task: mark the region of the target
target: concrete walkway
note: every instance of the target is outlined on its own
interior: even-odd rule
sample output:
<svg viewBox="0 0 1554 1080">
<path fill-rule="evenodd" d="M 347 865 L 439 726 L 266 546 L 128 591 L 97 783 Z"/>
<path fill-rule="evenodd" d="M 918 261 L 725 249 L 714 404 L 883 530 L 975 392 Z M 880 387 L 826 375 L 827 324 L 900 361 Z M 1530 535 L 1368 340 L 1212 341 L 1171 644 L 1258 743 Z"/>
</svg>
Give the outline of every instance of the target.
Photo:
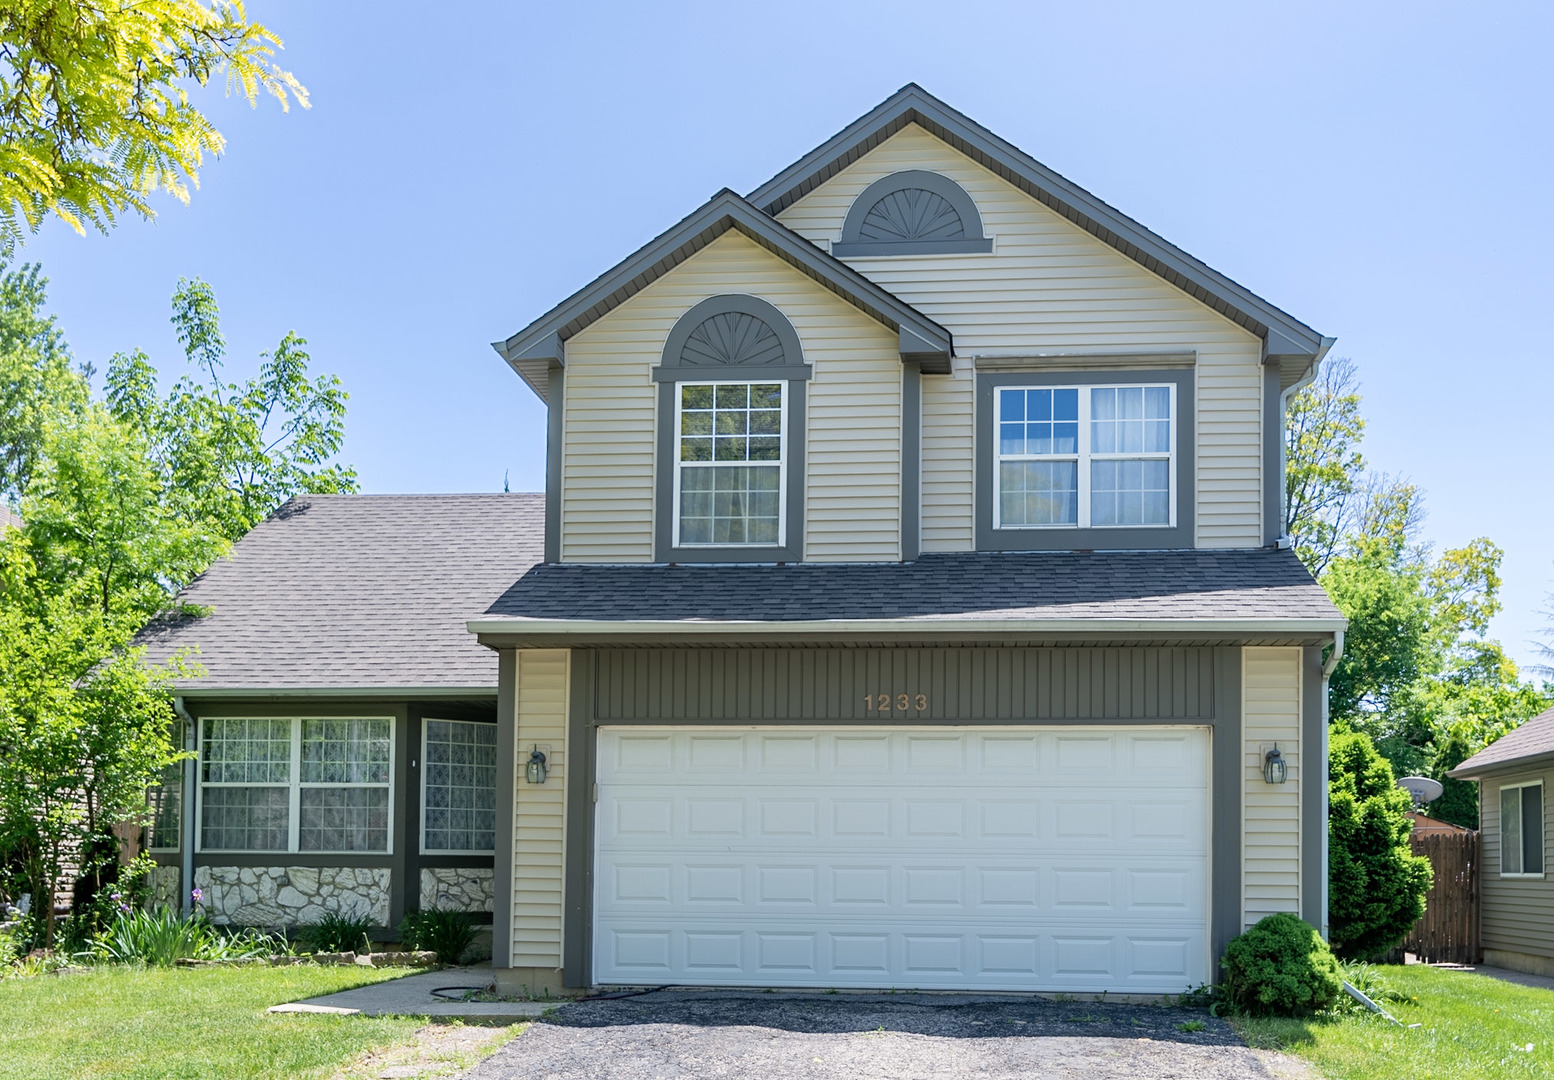
<svg viewBox="0 0 1554 1080">
<path fill-rule="evenodd" d="M 1554 978 L 1497 967 L 1485 965 L 1469 965 L 1437 964 L 1432 966 L 1445 970 L 1460 971 L 1482 975 L 1508 982 L 1531 987 L 1554 990 Z"/>
<path fill-rule="evenodd" d="M 318 997 L 271 1007 L 268 1012 L 319 1013 L 342 1015 L 409 1015 L 461 1020 L 467 1023 L 514 1023 L 539 1017 L 558 1006 L 561 1002 L 467 1002 L 449 999 L 458 997 L 457 989 L 482 989 L 492 984 L 492 972 L 489 965 L 476 967 L 443 969 L 386 981 Z M 448 998 L 435 994 L 437 990 L 448 991 Z"/>
</svg>

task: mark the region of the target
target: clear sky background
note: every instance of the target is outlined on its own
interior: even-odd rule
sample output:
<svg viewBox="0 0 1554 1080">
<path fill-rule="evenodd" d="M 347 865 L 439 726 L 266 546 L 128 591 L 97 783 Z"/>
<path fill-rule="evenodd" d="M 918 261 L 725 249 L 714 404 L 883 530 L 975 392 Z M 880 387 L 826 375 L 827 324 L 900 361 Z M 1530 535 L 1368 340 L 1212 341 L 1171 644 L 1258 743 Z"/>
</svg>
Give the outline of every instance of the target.
<svg viewBox="0 0 1554 1080">
<path fill-rule="evenodd" d="M 351 395 L 346 455 L 368 492 L 491 491 L 543 488 L 542 407 L 490 348 L 725 187 L 747 192 L 911 80 L 1198 257 L 1330 336 L 1359 364 L 1369 425 L 1364 448 L 1373 468 L 1406 475 L 1427 490 L 1428 538 L 1449 547 L 1486 534 L 1504 547 L 1505 610 L 1493 627 L 1514 655 L 1528 660 L 1554 578 L 1554 498 L 1549 493 L 1554 197 L 1554 5 L 1483 3 L 913 3 L 441 3 L 249 0 L 249 13 L 286 39 L 281 61 L 312 91 L 310 111 L 203 96 L 230 144 L 186 209 L 166 198 L 155 225 L 128 219 L 111 235 L 82 237 L 51 223 L 21 252 L 50 276 L 52 301 L 78 357 L 102 367 L 113 351 L 143 347 L 170 380 L 185 367 L 167 319 L 177 278 L 200 275 L 216 289 L 230 346 L 229 373 L 244 377 L 289 328 L 307 337 L 317 370 L 340 373 Z"/>
</svg>

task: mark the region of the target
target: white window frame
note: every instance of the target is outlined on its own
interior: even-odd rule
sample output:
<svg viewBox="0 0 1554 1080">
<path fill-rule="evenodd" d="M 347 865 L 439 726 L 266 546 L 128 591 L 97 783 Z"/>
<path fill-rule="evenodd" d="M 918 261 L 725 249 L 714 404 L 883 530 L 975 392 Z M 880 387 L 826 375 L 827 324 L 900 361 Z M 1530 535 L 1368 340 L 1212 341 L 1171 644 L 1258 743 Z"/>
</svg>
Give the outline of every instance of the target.
<svg viewBox="0 0 1554 1080">
<path fill-rule="evenodd" d="M 427 749 L 427 732 L 430 722 L 449 723 L 459 723 L 496 728 L 495 723 L 450 719 L 442 717 L 428 716 L 421 719 L 421 740 L 419 792 L 420 807 L 418 844 L 420 855 L 455 856 L 495 855 L 495 829 L 493 829 L 493 846 L 489 849 L 457 849 L 429 848 L 425 846 L 427 804 L 426 799 Z M 500 814 L 500 807 L 493 807 L 493 826 Z M 500 755 L 496 766 L 500 769 Z"/>
<path fill-rule="evenodd" d="M 244 715 L 240 716 L 211 716 L 208 720 L 288 720 L 291 726 L 291 747 L 288 786 L 288 841 L 285 849 L 207 848 L 203 842 L 203 795 L 206 787 L 282 787 L 279 783 L 272 784 L 216 782 L 208 784 L 203 779 L 204 734 L 207 717 L 199 717 L 196 744 L 196 779 L 194 831 L 195 853 L 283 855 L 339 855 L 388 857 L 394 853 L 394 811 L 396 794 L 397 726 L 395 717 L 378 715 L 324 716 L 278 716 Z M 383 788 L 383 784 L 358 782 L 333 784 L 300 781 L 301 763 L 302 725 L 305 720 L 367 720 L 387 722 L 389 733 L 389 760 L 387 792 L 389 818 L 386 833 L 386 848 L 380 851 L 344 850 L 300 850 L 300 805 L 302 788 Z"/>
<path fill-rule="evenodd" d="M 787 546 L 788 460 L 790 379 L 742 379 L 709 381 L 687 380 L 674 382 L 674 425 L 671 454 L 672 466 L 671 547 L 678 549 L 717 549 L 740 548 L 764 549 Z M 704 462 L 682 462 L 681 456 L 683 389 L 692 386 L 729 386 L 777 385 L 781 388 L 780 405 L 779 460 L 775 463 L 779 473 L 778 504 L 778 531 L 776 543 L 682 543 L 680 534 L 681 520 L 680 506 L 682 469 L 687 466 L 695 468 L 736 465 L 741 463 L 712 461 Z M 766 468 L 774 464 L 769 461 L 747 463 Z"/>
<path fill-rule="evenodd" d="M 1541 790 L 1544 786 L 1543 780 L 1540 780 L 1498 785 L 1497 796 L 1500 800 L 1499 834 L 1497 838 L 1499 842 L 1498 856 L 1500 869 L 1499 877 L 1513 879 L 1543 880 L 1547 875 L 1547 831 L 1546 826 L 1548 810 L 1546 802 L 1540 797 L 1540 807 L 1542 811 L 1539 822 L 1539 842 L 1542 849 L 1544 870 L 1537 872 L 1508 872 L 1504 870 L 1505 836 L 1504 793 L 1510 790 L 1520 790 L 1533 787 L 1540 788 L 1540 796 L 1546 796 Z M 1520 862 L 1525 866 L 1526 839 L 1521 834 L 1521 796 L 1518 794 L 1518 835 L 1522 845 Z"/>
<path fill-rule="evenodd" d="M 993 529 L 1008 531 L 1100 529 L 1112 530 L 1176 528 L 1178 524 L 1178 503 L 1180 496 L 1177 474 L 1177 448 L 1180 423 L 1177 386 L 1174 382 L 1126 383 L 1099 382 L 1088 384 L 1046 384 L 1040 383 L 1001 385 L 993 388 L 993 429 L 989 436 L 992 444 Z M 1170 416 L 1169 453 L 1151 452 L 1091 453 L 1091 403 L 1093 390 L 1150 389 L 1168 388 Z M 1091 523 L 1091 464 L 1095 460 L 1168 460 L 1168 522 L 1095 525 Z M 1056 390 L 1078 391 L 1078 442 L 1076 452 L 1071 454 L 1003 454 L 1001 434 L 1003 391 Z M 1064 461 L 1075 460 L 1078 475 L 1076 520 L 1072 523 L 1006 525 L 1002 523 L 1001 464 L 1007 461 Z"/>
</svg>

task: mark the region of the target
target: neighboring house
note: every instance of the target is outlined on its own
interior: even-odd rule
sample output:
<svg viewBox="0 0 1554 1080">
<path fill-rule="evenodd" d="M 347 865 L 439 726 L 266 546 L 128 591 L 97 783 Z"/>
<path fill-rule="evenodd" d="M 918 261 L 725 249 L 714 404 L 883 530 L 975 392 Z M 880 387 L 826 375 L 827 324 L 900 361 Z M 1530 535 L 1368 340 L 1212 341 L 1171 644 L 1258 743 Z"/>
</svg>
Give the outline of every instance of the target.
<svg viewBox="0 0 1554 1080">
<path fill-rule="evenodd" d="M 1554 881 L 1548 876 L 1549 836 L 1554 830 L 1554 817 L 1545 794 L 1554 781 L 1554 712 L 1552 708 L 1498 739 L 1448 773 L 1453 778 L 1478 781 L 1480 796 L 1480 937 L 1486 964 L 1554 977 Z"/>
<path fill-rule="evenodd" d="M 1443 834 L 1459 834 L 1473 831 L 1462 826 L 1449 822 L 1431 817 L 1422 813 L 1414 812 L 1409 815 L 1412 822 L 1412 835 L 1417 836 Z"/>
<path fill-rule="evenodd" d="M 1332 341 L 1227 279 L 912 85 L 744 198 L 727 190 L 496 348 L 550 410 L 545 496 L 297 499 L 189 591 L 216 613 L 162 632 L 153 654 L 199 642 L 209 676 L 185 684 L 185 708 L 199 720 L 199 815 L 173 862 L 252 891 L 220 899 L 233 918 L 357 903 L 339 875 L 349 867 L 386 915 L 429 901 L 427 870 L 491 868 L 495 962 L 502 985 L 697 984 L 1173 992 L 1213 980 L 1226 941 L 1268 912 L 1294 911 L 1320 928 L 1326 919 L 1324 653 L 1340 651 L 1344 621 L 1281 537 L 1282 420 L 1288 396 L 1313 374 Z M 450 771 L 493 857 L 429 855 L 429 723 L 470 719 L 477 772 Z M 304 907 L 302 884 L 335 883 Z"/>
<path fill-rule="evenodd" d="M 23 519 L 4 503 L 0 503 L 0 534 L 10 528 L 23 528 Z"/>
</svg>

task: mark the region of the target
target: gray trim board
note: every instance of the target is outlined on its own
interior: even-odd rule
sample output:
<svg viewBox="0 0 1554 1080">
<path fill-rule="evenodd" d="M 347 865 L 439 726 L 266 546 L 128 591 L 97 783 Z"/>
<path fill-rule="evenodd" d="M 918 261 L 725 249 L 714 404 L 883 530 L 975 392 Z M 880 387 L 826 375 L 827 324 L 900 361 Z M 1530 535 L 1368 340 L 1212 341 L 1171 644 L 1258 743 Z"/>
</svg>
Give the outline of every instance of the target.
<svg viewBox="0 0 1554 1080">
<path fill-rule="evenodd" d="M 565 369 L 558 364 L 550 367 L 547 374 L 548 392 L 546 396 L 547 416 L 545 511 L 543 560 L 552 564 L 561 560 L 561 529 L 564 437 Z"/>
<path fill-rule="evenodd" d="M 984 236 L 980 213 L 973 199 L 958 183 L 944 175 L 924 170 L 904 170 L 874 181 L 854 200 L 845 218 L 840 241 L 831 247 L 831 254 L 841 258 L 854 257 L 929 254 L 986 253 L 992 251 L 992 241 Z M 960 220 L 963 231 L 960 237 L 940 239 L 905 239 L 890 241 L 863 238 L 862 228 L 868 215 L 881 200 L 896 192 L 911 188 L 925 190 L 941 197 L 954 209 Z"/>
<path fill-rule="evenodd" d="M 412 890 L 419 898 L 419 876 L 415 861 L 420 845 L 419 814 L 414 814 L 415 824 L 411 826 L 412 808 L 419 806 L 419 792 L 412 787 L 412 761 L 419 757 L 419 721 L 415 708 L 411 707 L 395 718 L 393 727 L 398 759 L 390 762 L 395 776 L 395 799 L 390 809 L 391 835 L 394 839 L 390 858 L 389 927 L 398 926 L 410 904 L 407 899 Z"/>
<path fill-rule="evenodd" d="M 696 564 L 800 563 L 803 559 L 804 521 L 806 384 L 802 378 L 785 382 L 787 427 L 785 435 L 786 530 L 785 543 L 777 546 L 744 545 L 723 547 L 673 546 L 673 483 L 676 464 L 674 419 L 677 382 L 659 382 L 658 431 L 656 442 L 654 553 L 655 563 Z M 749 380 L 756 368 L 747 368 L 741 380 Z M 684 381 L 701 381 L 700 374 Z"/>
<path fill-rule="evenodd" d="M 517 652 L 512 649 L 501 649 L 498 654 L 497 745 L 497 789 L 495 803 L 497 810 L 493 872 L 493 968 L 511 967 L 514 837 L 515 809 L 517 697 Z"/>
<path fill-rule="evenodd" d="M 976 391 L 975 534 L 978 551 L 1144 550 L 1191 549 L 1195 544 L 1195 477 L 1196 449 L 1195 426 L 1195 371 L 1185 368 L 1145 370 L 1121 370 L 1113 373 L 1048 371 L 978 373 Z M 1177 388 L 1173 435 L 1176 447 L 1176 471 L 1174 493 L 1177 525 L 1169 528 L 1123 527 L 993 529 L 994 469 L 994 392 L 1008 386 L 1079 386 L 1134 382 L 1173 383 Z"/>
<path fill-rule="evenodd" d="M 593 714 L 596 658 L 591 650 L 572 650 L 570 663 L 571 681 L 569 689 L 568 754 L 571 765 L 567 774 L 563 901 L 563 986 L 575 989 L 591 985 L 593 966 L 593 856 L 596 840 L 596 822 L 594 790 L 597 774 L 597 744 Z"/>
<path fill-rule="evenodd" d="M 1327 828 L 1326 798 L 1328 769 L 1325 748 L 1326 725 L 1323 720 L 1322 646 L 1305 646 L 1302 652 L 1301 786 L 1299 802 L 1301 810 L 1301 916 L 1326 938 L 1327 879 L 1324 845 Z"/>
<path fill-rule="evenodd" d="M 1315 330 L 1221 274 L 954 109 L 912 82 L 749 194 L 749 201 L 774 216 L 913 122 L 1080 227 L 1268 343 L 1270 353 L 1319 357 L 1329 344 Z"/>
<path fill-rule="evenodd" d="M 533 349 L 539 348 L 562 362 L 565 341 L 668 272 L 732 228 L 871 317 L 899 333 L 902 354 L 925 357 L 947 374 L 954 345 L 950 332 L 868 278 L 768 216 L 726 188 L 694 212 L 515 335 L 492 346 L 532 386 L 531 378 L 523 372 Z"/>
<path fill-rule="evenodd" d="M 921 365 L 915 361 L 903 362 L 902 378 L 901 521 L 900 557 L 903 562 L 915 561 L 920 554 L 921 512 L 921 436 L 922 384 Z"/>
<path fill-rule="evenodd" d="M 1241 934 L 1244 915 L 1242 889 L 1242 801 L 1243 787 L 1242 764 L 1243 719 L 1241 714 L 1242 692 L 1242 647 L 1230 646 L 1215 649 L 1215 721 L 1211 759 L 1211 856 L 1212 860 L 1210 941 L 1211 957 L 1218 959 L 1231 939 Z"/>
<path fill-rule="evenodd" d="M 1262 456 L 1264 515 L 1264 544 L 1273 545 L 1283 534 L 1283 510 L 1285 494 L 1285 485 L 1282 473 L 1284 424 L 1282 391 L 1280 387 L 1280 375 L 1276 365 L 1265 365 L 1262 390 L 1263 398 L 1262 423 L 1263 427 Z"/>
</svg>

